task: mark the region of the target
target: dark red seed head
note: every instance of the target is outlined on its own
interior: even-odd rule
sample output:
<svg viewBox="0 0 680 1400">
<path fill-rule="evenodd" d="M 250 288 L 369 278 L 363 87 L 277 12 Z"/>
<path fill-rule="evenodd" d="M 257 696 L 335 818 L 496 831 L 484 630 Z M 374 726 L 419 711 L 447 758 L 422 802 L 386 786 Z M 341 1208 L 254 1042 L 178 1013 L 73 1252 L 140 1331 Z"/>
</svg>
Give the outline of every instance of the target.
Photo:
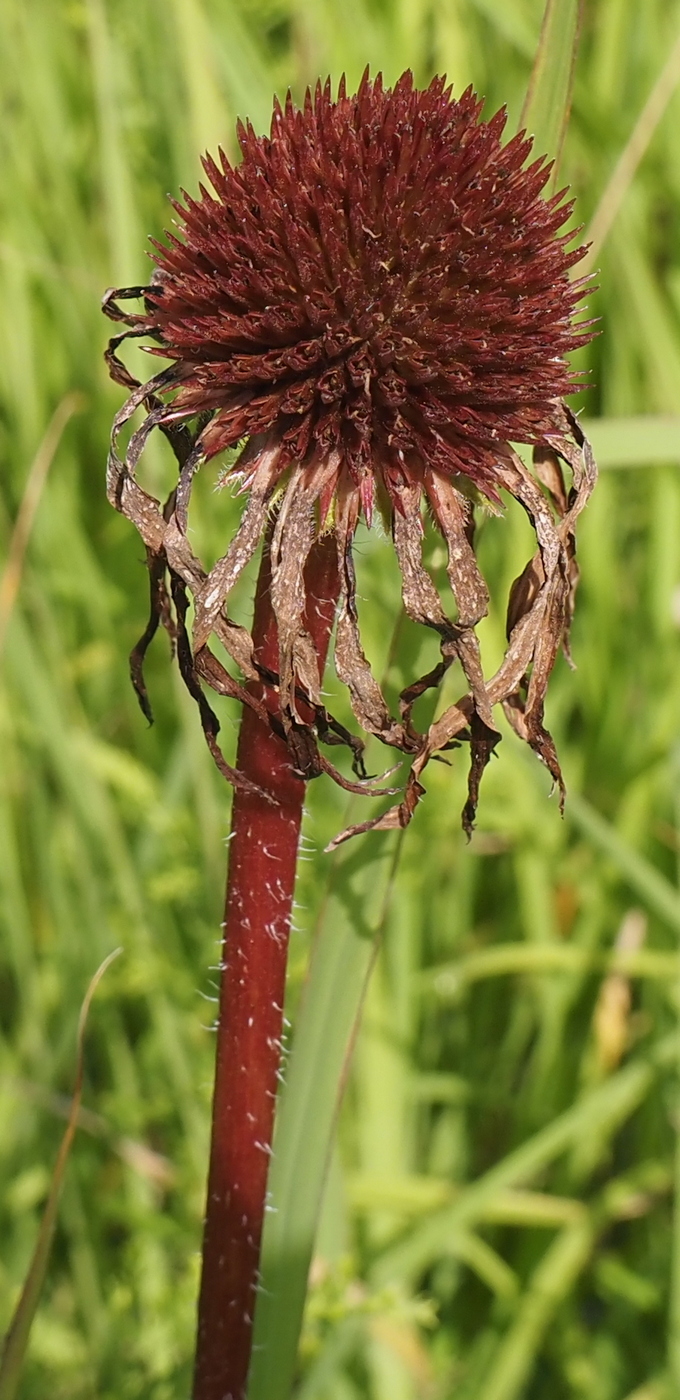
<svg viewBox="0 0 680 1400">
<path fill-rule="evenodd" d="M 356 95 L 332 97 L 329 82 L 307 96 L 302 110 L 276 103 L 269 139 L 239 125 L 240 165 L 203 160 L 213 190 L 177 206 L 182 236 L 156 248 L 158 291 L 150 297 L 148 327 L 159 334 L 163 354 L 183 365 L 176 407 L 216 411 L 203 440 L 207 457 L 251 434 L 274 430 L 284 446 L 280 467 L 337 449 L 356 483 L 381 476 L 387 486 L 420 478 L 424 465 L 449 474 L 463 472 L 483 490 L 495 494 L 498 443 L 538 441 L 554 426 L 554 400 L 574 390 L 577 380 L 565 357 L 590 336 L 574 324 L 574 312 L 585 290 L 568 275 L 584 250 L 570 251 L 561 231 L 572 210 L 561 194 L 542 198 L 552 168 L 543 158 L 526 165 L 532 142 L 521 133 L 504 145 L 505 112 L 482 122 L 482 103 L 470 88 L 456 101 L 441 77 L 419 92 L 407 72 L 391 91 L 365 76 Z"/>
</svg>

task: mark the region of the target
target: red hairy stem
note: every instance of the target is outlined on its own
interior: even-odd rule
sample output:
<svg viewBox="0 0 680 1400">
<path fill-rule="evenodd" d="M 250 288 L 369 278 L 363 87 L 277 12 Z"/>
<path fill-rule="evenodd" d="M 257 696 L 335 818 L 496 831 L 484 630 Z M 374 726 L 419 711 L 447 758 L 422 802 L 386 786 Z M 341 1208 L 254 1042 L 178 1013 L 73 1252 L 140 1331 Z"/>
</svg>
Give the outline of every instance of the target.
<svg viewBox="0 0 680 1400">
<path fill-rule="evenodd" d="M 248 707 L 243 712 L 237 755 L 237 769 L 273 797 L 276 805 L 241 789 L 234 796 L 225 915 L 212 1127 L 193 1400 L 245 1400 L 281 1048 L 287 953 L 305 783 L 293 770 L 286 745 Z M 321 673 L 326 657 L 339 587 L 335 539 L 332 534 L 316 542 L 310 554 L 305 576 L 307 598 L 305 624 L 315 644 Z M 256 591 L 253 634 L 258 661 L 270 670 L 278 671 L 277 631 L 270 600 L 270 559 L 266 545 Z M 256 688 L 274 714 L 278 714 L 278 696 L 261 684 Z"/>
</svg>

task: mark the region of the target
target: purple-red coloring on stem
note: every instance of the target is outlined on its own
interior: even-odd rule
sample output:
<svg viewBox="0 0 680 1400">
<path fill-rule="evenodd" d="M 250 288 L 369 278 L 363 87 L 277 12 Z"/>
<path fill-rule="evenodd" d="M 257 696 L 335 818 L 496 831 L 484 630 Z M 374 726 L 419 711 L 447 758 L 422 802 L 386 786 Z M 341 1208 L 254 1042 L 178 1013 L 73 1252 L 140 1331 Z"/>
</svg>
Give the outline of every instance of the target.
<svg viewBox="0 0 680 1400">
<path fill-rule="evenodd" d="M 294 772 L 285 742 L 251 708 L 245 708 L 239 734 L 237 765 L 258 787 L 237 789 L 234 797 L 220 985 L 216 1066 L 194 1384 L 194 1400 L 240 1400 L 246 1391 L 259 1272 L 259 1257 L 281 1056 L 288 943 L 305 787 L 303 779 Z M 324 537 L 312 549 L 306 572 L 308 599 L 305 619 L 322 670 L 334 619 L 338 587 L 337 560 L 331 537 Z M 256 657 L 265 668 L 276 667 L 278 642 L 275 620 L 269 603 L 270 557 L 266 547 L 257 587 L 253 631 Z M 258 682 L 255 693 L 276 713 L 278 696 L 272 688 Z"/>
</svg>

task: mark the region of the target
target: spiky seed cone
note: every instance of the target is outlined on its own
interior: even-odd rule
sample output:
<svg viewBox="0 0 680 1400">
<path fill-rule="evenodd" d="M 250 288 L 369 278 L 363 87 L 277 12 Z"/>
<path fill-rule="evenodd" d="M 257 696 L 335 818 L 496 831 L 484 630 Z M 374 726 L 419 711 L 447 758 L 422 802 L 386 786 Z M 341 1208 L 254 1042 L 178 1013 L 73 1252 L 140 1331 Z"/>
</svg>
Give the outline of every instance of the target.
<svg viewBox="0 0 680 1400">
<path fill-rule="evenodd" d="M 274 492 L 286 483 L 272 545 L 272 600 L 278 624 L 280 718 L 296 768 L 308 777 L 329 765 L 316 746 L 332 722 L 321 706 L 315 658 L 303 625 L 305 560 L 320 530 L 334 529 L 343 581 L 334 653 L 361 727 L 415 757 L 406 797 L 379 825 L 406 823 L 420 794 L 419 774 L 433 752 L 459 738 L 470 740 L 472 759 L 465 827 L 471 827 L 481 771 L 499 736 L 491 712 L 497 701 L 562 784 L 554 746 L 542 723 L 545 689 L 558 647 L 566 638 L 575 581 L 573 526 L 595 480 L 592 454 L 562 400 L 580 384 L 566 357 L 593 334 L 575 315 L 586 286 L 568 275 L 585 250 L 569 250 L 570 235 L 561 232 L 572 210 L 563 193 L 543 198 L 551 167 L 543 158 L 527 163 L 532 143 L 522 132 L 503 145 L 504 111 L 483 122 L 482 103 L 469 88 L 457 101 L 440 77 L 419 92 L 406 72 L 391 91 L 365 75 L 355 96 L 318 86 L 301 109 L 276 103 L 269 139 L 239 125 L 240 165 L 203 160 L 212 189 L 176 205 L 182 232 L 155 246 L 156 272 L 145 293 L 145 314 L 123 314 L 113 292 L 106 307 L 135 336 L 148 335 L 170 367 L 133 393 L 116 423 L 110 473 L 110 495 L 141 529 L 156 565 L 164 560 L 195 596 L 194 656 L 185 647 L 185 676 L 234 694 L 234 684 L 206 645 L 215 631 L 248 678 L 254 665 L 248 637 L 227 618 L 228 593 L 258 544 Z M 389 519 L 403 578 L 403 602 L 410 616 L 439 632 L 442 666 L 403 693 L 400 718 L 392 717 L 362 651 L 357 624 L 351 547 L 361 510 L 369 523 L 376 498 Z M 485 683 L 474 627 L 487 610 L 488 594 L 475 563 L 470 485 L 494 504 L 504 489 L 519 500 L 537 528 L 538 550 L 511 594 L 508 655 L 497 676 Z M 232 475 L 250 492 L 241 527 L 224 557 L 207 576 L 187 544 L 186 523 L 192 476 L 200 463 L 247 439 Z M 181 480 L 163 520 L 131 476 L 148 432 L 157 426 L 177 437 L 178 425 L 196 419 L 198 430 L 180 449 Z M 414 699 L 459 658 L 470 690 L 426 735 L 417 734 L 410 717 Z M 445 537 L 457 616 L 447 618 L 421 557 L 423 499 Z M 142 400 L 151 410 L 121 463 L 114 448 L 118 430 Z M 532 476 L 511 448 L 517 442 L 535 445 L 537 472 Z M 298 701 L 303 694 L 314 706 L 315 724 L 301 721 Z M 572 469 L 571 489 L 564 487 L 561 461 Z M 122 378 L 114 342 L 109 363 Z"/>
</svg>

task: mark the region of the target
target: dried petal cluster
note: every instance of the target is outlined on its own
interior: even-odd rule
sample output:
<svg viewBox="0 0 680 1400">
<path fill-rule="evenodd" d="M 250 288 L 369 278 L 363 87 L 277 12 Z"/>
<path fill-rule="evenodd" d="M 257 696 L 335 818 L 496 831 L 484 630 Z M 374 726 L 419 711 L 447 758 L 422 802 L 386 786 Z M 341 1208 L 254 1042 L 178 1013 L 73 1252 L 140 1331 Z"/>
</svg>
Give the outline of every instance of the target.
<svg viewBox="0 0 680 1400">
<path fill-rule="evenodd" d="M 574 525 L 595 481 L 592 454 L 562 397 L 579 386 L 565 356 L 590 338 L 589 325 L 574 319 L 587 284 L 568 275 L 584 249 L 569 250 L 570 235 L 561 232 L 572 210 L 562 196 L 542 197 L 551 169 L 543 158 L 526 165 L 532 143 L 522 132 L 503 145 L 505 113 L 481 121 L 482 104 L 469 88 L 457 101 L 439 77 L 419 92 L 406 72 L 391 91 L 365 75 L 355 96 L 319 85 L 300 108 L 275 104 L 269 139 L 239 125 L 241 164 L 202 162 L 213 190 L 176 206 L 182 233 L 156 245 L 151 285 L 107 293 L 104 311 L 127 327 L 108 347 L 110 373 L 133 391 L 114 424 L 109 470 L 109 499 L 137 525 L 147 546 L 152 592 L 152 619 L 133 657 L 133 676 L 145 708 L 142 658 L 159 620 L 176 632 L 181 672 L 199 703 L 210 747 L 231 781 L 240 781 L 216 748 L 217 724 L 200 683 L 258 704 L 210 652 L 209 637 L 217 635 L 248 681 L 259 674 L 249 634 L 228 618 L 229 593 L 261 539 L 275 501 L 277 514 L 271 539 L 272 599 L 279 635 L 278 716 L 297 768 L 307 777 L 331 769 L 316 741 L 346 739 L 360 769 L 359 746 L 323 709 L 315 651 L 304 626 L 304 566 L 320 532 L 335 532 L 341 581 L 334 661 L 361 728 L 413 757 L 408 784 L 400 804 L 368 827 L 406 824 L 422 791 L 418 776 L 433 753 L 466 740 L 472 749 L 466 827 L 472 824 L 480 775 L 499 736 L 492 713 L 497 702 L 562 785 L 555 747 L 543 724 L 544 696 L 557 650 L 566 641 L 576 579 Z M 399 716 L 392 715 L 361 647 L 351 547 L 361 512 L 370 525 L 376 503 L 388 521 L 401 571 L 405 612 L 440 635 L 441 663 L 402 693 Z M 538 551 L 514 586 L 508 608 L 508 651 L 497 675 L 485 681 L 475 629 L 490 601 L 473 552 L 475 493 L 497 506 L 502 489 L 520 501 L 536 531 Z M 207 574 L 187 542 L 187 522 L 192 480 L 202 462 L 247 440 L 229 476 L 248 494 L 241 525 L 223 556 Z M 149 433 L 158 427 L 172 440 L 180 467 L 177 487 L 163 509 L 135 482 L 135 468 Z M 412 704 L 458 660 L 469 691 L 422 735 L 412 725 Z M 449 618 L 422 559 L 424 505 L 444 537 L 456 614 Z M 144 386 L 133 380 L 118 358 L 118 345 L 127 337 L 149 337 L 151 352 L 170 362 Z M 121 458 L 116 447 L 121 428 L 143 404 L 148 415 Z M 533 474 L 510 444 L 534 444 Z M 185 629 L 188 589 L 196 606 L 192 640 Z M 143 296 L 145 309 L 133 315 L 118 303 Z"/>
</svg>

